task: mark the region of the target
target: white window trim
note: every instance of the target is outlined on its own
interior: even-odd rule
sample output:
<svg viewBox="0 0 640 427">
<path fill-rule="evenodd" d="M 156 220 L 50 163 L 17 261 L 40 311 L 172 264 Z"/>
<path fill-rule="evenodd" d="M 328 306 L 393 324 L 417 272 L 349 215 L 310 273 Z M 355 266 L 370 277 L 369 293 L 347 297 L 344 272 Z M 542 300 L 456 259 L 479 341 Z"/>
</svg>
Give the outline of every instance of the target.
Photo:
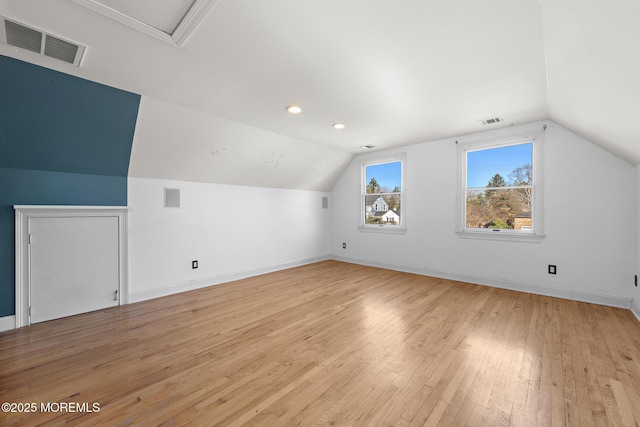
<svg viewBox="0 0 640 427">
<path fill-rule="evenodd" d="M 360 185 L 360 205 L 358 229 L 362 232 L 368 232 L 394 234 L 405 234 L 407 229 L 406 224 L 406 206 L 405 181 L 406 155 L 403 153 L 395 155 L 368 158 L 362 160 L 360 168 L 361 172 Z M 366 166 L 386 163 L 397 162 L 401 162 L 401 217 L 401 221 L 400 225 L 381 224 L 366 224 L 364 215 L 365 209 L 365 197 L 364 189 L 366 185 Z"/>
<path fill-rule="evenodd" d="M 456 227 L 455 231 L 459 238 L 527 242 L 541 242 L 544 237 L 544 199 L 543 195 L 544 183 L 542 168 L 544 137 L 547 125 L 536 124 L 535 127 L 528 127 L 517 132 L 505 135 L 499 138 L 483 139 L 473 139 L 462 142 L 457 141 L 458 147 L 457 154 L 458 158 L 457 213 Z M 510 230 L 493 231 L 495 229 L 466 229 L 466 187 L 467 177 L 466 152 L 474 150 L 496 148 L 501 146 L 514 145 L 533 141 L 532 166 L 533 186 L 532 209 L 532 233 Z"/>
</svg>

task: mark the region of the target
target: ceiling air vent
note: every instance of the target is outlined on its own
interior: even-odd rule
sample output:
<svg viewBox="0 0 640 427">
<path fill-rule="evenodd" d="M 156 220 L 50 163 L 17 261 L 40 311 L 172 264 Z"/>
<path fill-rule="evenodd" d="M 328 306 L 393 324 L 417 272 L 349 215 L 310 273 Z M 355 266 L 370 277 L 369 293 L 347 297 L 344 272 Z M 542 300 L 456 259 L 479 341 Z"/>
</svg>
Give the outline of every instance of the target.
<svg viewBox="0 0 640 427">
<path fill-rule="evenodd" d="M 79 67 L 85 47 L 26 25 L 0 17 L 0 42 L 22 49 L 52 58 L 77 66 Z"/>
<path fill-rule="evenodd" d="M 493 117 L 495 118 L 486 119 L 481 121 L 482 124 L 485 125 L 493 124 L 498 123 L 503 121 L 501 117 Z"/>
</svg>

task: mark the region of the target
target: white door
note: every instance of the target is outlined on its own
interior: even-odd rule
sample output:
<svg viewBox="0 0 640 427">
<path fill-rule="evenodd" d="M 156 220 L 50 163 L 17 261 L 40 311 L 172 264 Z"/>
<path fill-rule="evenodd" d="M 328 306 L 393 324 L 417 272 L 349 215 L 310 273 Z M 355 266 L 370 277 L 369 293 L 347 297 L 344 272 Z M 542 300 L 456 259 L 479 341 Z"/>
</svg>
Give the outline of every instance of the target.
<svg viewBox="0 0 640 427">
<path fill-rule="evenodd" d="M 118 305 L 119 277 L 119 217 L 108 217 L 88 216 L 86 217 L 39 217 L 29 218 L 29 263 L 31 323 L 35 323 Z"/>
</svg>

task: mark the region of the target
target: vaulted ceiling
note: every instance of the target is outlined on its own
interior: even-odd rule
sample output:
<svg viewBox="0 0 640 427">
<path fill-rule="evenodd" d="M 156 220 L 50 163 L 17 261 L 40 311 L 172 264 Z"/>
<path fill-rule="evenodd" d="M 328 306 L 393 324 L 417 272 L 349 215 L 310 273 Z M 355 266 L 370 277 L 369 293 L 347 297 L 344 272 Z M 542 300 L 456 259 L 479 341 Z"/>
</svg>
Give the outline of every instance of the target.
<svg viewBox="0 0 640 427">
<path fill-rule="evenodd" d="M 244 125 L 307 144 L 351 155 L 369 144 L 379 149 L 434 140 L 548 118 L 634 164 L 640 163 L 640 58 L 638 54 L 640 3 L 632 0 L 483 0 L 400 0 L 217 0 L 182 46 L 172 45 L 98 13 L 73 0 L 0 0 L 1 15 L 88 46 L 80 68 L 1 45 L 0 53 Z M 289 103 L 301 105 L 303 113 L 293 116 L 284 110 Z M 481 120 L 500 116 L 503 122 L 483 126 Z M 147 2 L 157 9 L 175 0 Z M 332 123 L 346 123 L 345 130 L 332 129 Z M 243 161 L 241 149 L 235 162 Z"/>
</svg>

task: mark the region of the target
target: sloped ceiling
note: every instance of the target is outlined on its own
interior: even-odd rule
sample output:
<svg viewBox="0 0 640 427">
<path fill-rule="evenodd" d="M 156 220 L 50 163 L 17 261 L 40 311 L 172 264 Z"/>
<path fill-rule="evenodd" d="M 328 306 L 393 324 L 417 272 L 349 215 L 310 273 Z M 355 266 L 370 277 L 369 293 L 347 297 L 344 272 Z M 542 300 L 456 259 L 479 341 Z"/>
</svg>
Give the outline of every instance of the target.
<svg viewBox="0 0 640 427">
<path fill-rule="evenodd" d="M 548 62 L 548 115 L 552 120 L 634 164 L 640 163 L 640 58 L 638 54 L 640 43 L 640 2 L 628 0 L 600 1 L 592 0 L 543 0 L 543 32 L 545 37 Z"/>
<path fill-rule="evenodd" d="M 131 177 L 171 179 L 196 182 L 322 191 L 328 191 L 352 158 L 348 153 L 253 127 L 148 97 L 143 97 L 136 127 L 129 171 Z"/>
<path fill-rule="evenodd" d="M 363 151 L 361 146 L 371 144 L 381 149 L 541 120 L 551 119 L 634 164 L 640 162 L 640 121 L 634 120 L 640 97 L 640 59 L 636 53 L 640 30 L 634 21 L 640 14 L 640 4 L 634 1 L 522 0 L 450 0 L 444 1 L 330 0 L 219 0 L 182 47 L 169 45 L 68 0 L 0 0 L 0 14 L 88 46 L 82 65 L 76 68 L 0 45 L 0 53 L 143 95 L 159 101 L 215 116 L 221 127 L 234 122 L 286 138 L 288 143 L 272 150 L 261 132 L 244 132 L 245 147 L 227 158 L 240 169 L 255 169 L 256 146 L 280 154 L 287 149 L 292 163 L 307 164 L 306 149 L 312 147 L 326 161 L 322 169 L 332 171 L 319 179 L 324 190 L 344 164 L 344 156 Z M 303 112 L 295 117 L 285 112 L 286 105 L 294 103 L 303 106 Z M 505 121 L 484 127 L 479 121 L 499 115 Z M 342 121 L 348 126 L 339 132 L 330 125 Z M 297 144 L 304 148 L 297 151 L 286 148 Z M 299 180 L 295 174 L 281 180 Z M 157 7 L 172 0 L 157 0 Z"/>
</svg>

